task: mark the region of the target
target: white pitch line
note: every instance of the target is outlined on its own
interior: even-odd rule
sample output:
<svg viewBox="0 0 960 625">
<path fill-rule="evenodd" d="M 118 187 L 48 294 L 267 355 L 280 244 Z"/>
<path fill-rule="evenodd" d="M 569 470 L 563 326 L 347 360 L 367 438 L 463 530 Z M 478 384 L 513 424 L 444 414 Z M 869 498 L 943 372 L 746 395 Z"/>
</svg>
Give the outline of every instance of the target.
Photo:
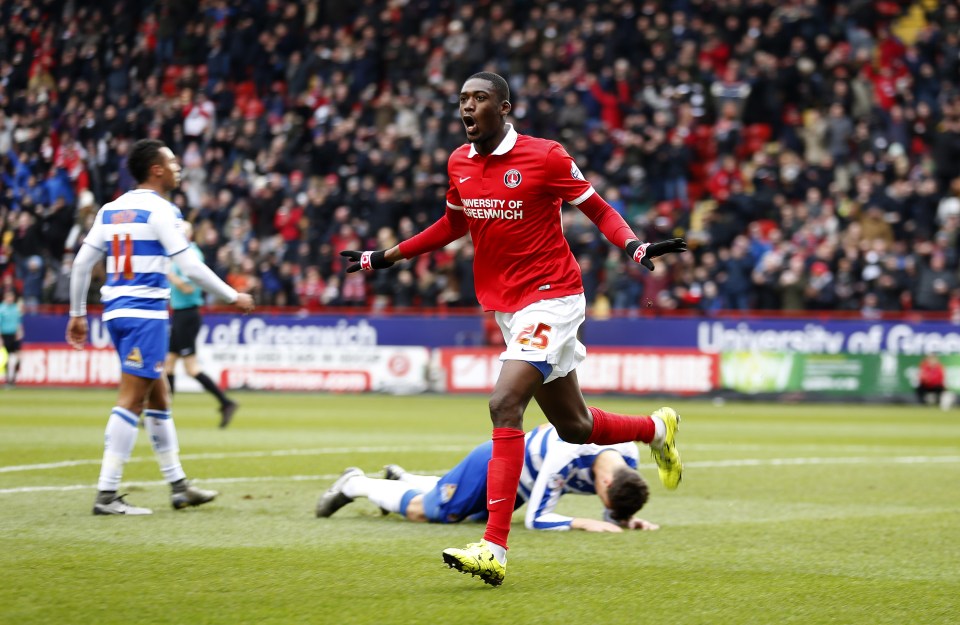
<svg viewBox="0 0 960 625">
<path fill-rule="evenodd" d="M 336 474 L 277 476 L 259 476 L 241 477 L 209 478 L 197 479 L 196 483 L 201 483 L 205 485 L 218 484 L 271 482 L 286 482 L 315 481 L 319 480 L 330 481 L 334 480 L 342 474 Z M 37 486 L 0 489 L 0 494 L 11 494 L 41 492 L 60 492 L 97 489 L 97 484 L 75 484 L 63 486 Z M 123 486 L 130 487 L 166 486 L 167 482 L 160 480 L 153 481 L 124 481 Z M 438 475 L 446 472 L 445 468 L 434 472 Z M 433 473 L 425 471 L 424 475 Z"/>
<path fill-rule="evenodd" d="M 829 458 L 820 457 L 798 458 L 744 459 L 691 462 L 683 463 L 686 469 L 773 466 L 816 466 L 842 464 L 850 465 L 887 464 L 947 464 L 960 463 L 960 456 L 904 456 L 900 457 L 842 457 Z M 317 475 L 267 476 L 212 478 L 198 480 L 204 484 L 249 483 L 264 482 L 287 482 L 329 480 L 337 478 L 339 474 Z M 60 492 L 93 489 L 97 488 L 95 484 L 76 484 L 64 486 L 35 486 L 0 489 L 0 495 L 39 492 Z M 139 481 L 137 482 L 124 482 L 125 486 L 136 486 L 140 487 L 166 485 L 165 481 Z M 442 474 L 447 470 L 424 471 L 425 474 Z"/>
<path fill-rule="evenodd" d="M 181 460 L 211 460 L 241 458 L 321 455 L 328 455 L 356 453 L 453 452 L 466 451 L 473 448 L 466 446 L 440 446 L 392 447 L 341 447 L 260 451 L 182 454 Z M 48 463 L 0 466 L 0 473 L 19 472 L 54 469 L 76 466 L 98 465 L 103 461 L 99 458 L 94 459 L 82 459 Z M 133 463 L 154 460 L 148 456 L 139 456 L 129 458 L 128 463 Z"/>
<path fill-rule="evenodd" d="M 209 478 L 197 480 L 197 483 L 210 484 L 247 483 L 263 482 L 333 480 L 341 474 L 331 474 L 328 475 L 264 476 L 239 477 L 221 478 Z M 96 484 L 76 484 L 64 486 L 41 486 L 0 489 L 0 494 L 10 494 L 40 492 L 61 492 L 81 490 L 96 489 Z M 138 481 L 122 482 L 125 487 L 144 487 L 166 485 L 166 481 L 158 480 L 156 481 Z"/>
<path fill-rule="evenodd" d="M 743 459 L 691 462 L 684 462 L 684 468 L 719 468 L 769 466 L 786 466 L 856 464 L 943 464 L 960 463 L 960 456 L 917 456 L 879 457 L 826 457 L 792 458 Z"/>
<path fill-rule="evenodd" d="M 472 447 L 458 445 L 443 445 L 422 447 L 405 446 L 401 447 L 385 446 L 336 447 L 299 449 L 183 454 L 181 460 L 216 460 L 238 458 L 246 458 L 327 455 L 365 453 L 451 452 L 469 451 Z M 79 466 L 99 466 L 102 462 L 101 458 L 90 458 L 46 463 L 0 466 L 0 474 L 5 473 L 48 470 Z M 695 444 L 683 446 L 684 450 L 695 450 L 758 451 L 766 448 L 759 445 L 725 445 Z M 869 451 L 886 452 L 887 448 L 875 446 L 839 446 L 829 448 L 838 452 L 860 452 Z M 127 463 L 138 463 L 152 460 L 152 456 L 137 456 L 131 458 Z M 796 447 L 795 451 L 815 448 L 809 445 Z M 822 450 L 823 445 L 816 448 Z"/>
</svg>

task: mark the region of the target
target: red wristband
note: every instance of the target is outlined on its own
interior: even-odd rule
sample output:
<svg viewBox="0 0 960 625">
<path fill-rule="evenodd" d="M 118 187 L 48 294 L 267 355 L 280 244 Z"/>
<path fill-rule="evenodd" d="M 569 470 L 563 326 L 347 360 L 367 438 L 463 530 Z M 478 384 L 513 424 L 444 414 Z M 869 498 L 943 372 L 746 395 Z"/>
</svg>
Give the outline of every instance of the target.
<svg viewBox="0 0 960 625">
<path fill-rule="evenodd" d="M 639 264 L 646 255 L 646 251 L 650 243 L 641 243 L 635 251 L 633 255 L 633 260 Z"/>
</svg>

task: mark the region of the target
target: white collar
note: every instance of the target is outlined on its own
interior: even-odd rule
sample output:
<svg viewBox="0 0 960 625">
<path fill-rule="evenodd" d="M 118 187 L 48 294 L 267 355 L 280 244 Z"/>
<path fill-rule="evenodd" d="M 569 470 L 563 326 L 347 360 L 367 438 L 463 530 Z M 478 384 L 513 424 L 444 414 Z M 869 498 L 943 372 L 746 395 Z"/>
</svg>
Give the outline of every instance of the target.
<svg viewBox="0 0 960 625">
<path fill-rule="evenodd" d="M 505 125 L 507 129 L 507 133 L 502 141 L 492 153 L 491 155 L 502 155 L 507 153 L 515 146 L 518 136 L 512 124 L 508 123 Z M 474 144 L 471 142 L 468 157 L 472 158 L 478 154 Z"/>
</svg>

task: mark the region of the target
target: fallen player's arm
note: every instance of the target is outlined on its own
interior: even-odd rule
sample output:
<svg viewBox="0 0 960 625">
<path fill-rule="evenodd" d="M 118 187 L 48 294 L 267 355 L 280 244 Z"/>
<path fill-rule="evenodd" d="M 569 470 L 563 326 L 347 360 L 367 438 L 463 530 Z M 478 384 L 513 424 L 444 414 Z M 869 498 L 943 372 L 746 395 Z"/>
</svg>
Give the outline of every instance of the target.
<svg viewBox="0 0 960 625">
<path fill-rule="evenodd" d="M 623 525 L 628 529 L 635 530 L 657 530 L 661 527 L 659 525 L 636 517 L 633 517 Z"/>
<path fill-rule="evenodd" d="M 570 529 L 579 529 L 590 532 L 604 532 L 619 533 L 623 531 L 622 527 L 614 523 L 595 519 L 583 518 L 573 518 L 570 525 Z"/>
<path fill-rule="evenodd" d="M 605 509 L 604 514 L 604 521 L 614 524 L 624 529 L 639 530 L 657 530 L 660 526 L 654 523 L 635 517 L 631 517 L 627 520 L 623 521 L 613 518 L 611 511 L 609 509 Z"/>
</svg>

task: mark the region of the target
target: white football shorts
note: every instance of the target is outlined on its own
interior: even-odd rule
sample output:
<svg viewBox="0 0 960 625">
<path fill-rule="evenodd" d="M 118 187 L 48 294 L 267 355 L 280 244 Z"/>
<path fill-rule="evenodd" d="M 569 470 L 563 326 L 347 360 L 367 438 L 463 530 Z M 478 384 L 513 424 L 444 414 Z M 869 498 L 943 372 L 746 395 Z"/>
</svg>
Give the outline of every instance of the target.
<svg viewBox="0 0 960 625">
<path fill-rule="evenodd" d="M 577 338 L 578 329 L 585 320 L 586 301 L 583 294 L 537 301 L 514 313 L 495 313 L 495 318 L 502 332 L 507 348 L 500 356 L 500 360 L 520 360 L 530 362 L 544 373 L 544 384 L 565 376 L 578 366 L 586 357 L 586 348 Z"/>
</svg>

